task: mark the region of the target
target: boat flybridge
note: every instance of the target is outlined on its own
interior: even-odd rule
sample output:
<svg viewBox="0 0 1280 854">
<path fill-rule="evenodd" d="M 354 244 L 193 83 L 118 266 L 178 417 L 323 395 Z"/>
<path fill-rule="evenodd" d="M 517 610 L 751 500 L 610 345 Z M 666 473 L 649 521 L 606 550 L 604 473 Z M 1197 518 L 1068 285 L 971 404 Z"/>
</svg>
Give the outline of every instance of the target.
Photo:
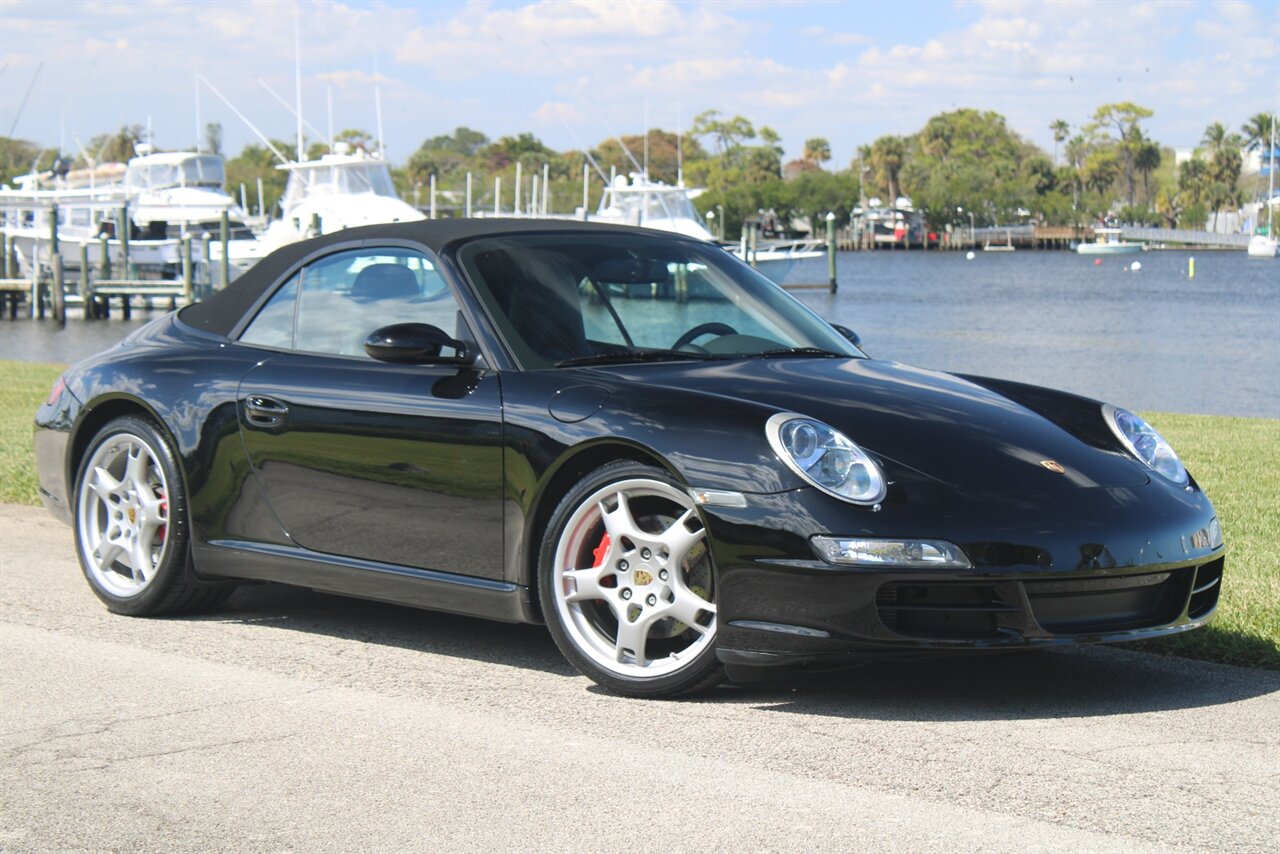
<svg viewBox="0 0 1280 854">
<path fill-rule="evenodd" d="M 395 191 L 388 163 L 378 156 L 338 143 L 333 152 L 311 161 L 291 161 L 278 167 L 289 175 L 284 195 L 280 201 L 282 216 L 267 228 L 262 240 L 272 249 L 309 237 L 364 225 L 421 220 L 425 218 L 422 213 L 399 198 Z"/>
<path fill-rule="evenodd" d="M 592 221 L 631 225 L 676 233 L 717 243 L 692 201 L 705 191 L 700 188 L 687 188 L 681 183 L 674 186 L 650 179 L 645 173 L 632 173 L 630 177 L 619 175 L 607 184 L 596 213 L 586 218 Z M 798 260 L 823 257 L 822 240 L 776 240 L 760 242 L 754 252 L 755 267 L 764 275 L 776 282 L 780 282 Z M 726 244 L 725 248 L 743 260 L 747 260 L 748 247 L 744 243 Z"/>
<path fill-rule="evenodd" d="M 221 263 L 220 225 L 223 213 L 227 213 L 229 230 L 228 255 L 232 281 L 268 253 L 267 249 L 247 225 L 247 214 L 224 189 L 226 177 L 224 159 L 218 155 L 179 151 L 152 153 L 148 147 L 139 146 L 139 156 L 130 160 L 124 178 L 124 186 L 135 230 L 134 237 L 143 240 L 175 240 L 187 234 L 197 238 L 208 233 L 215 238 L 210 247 L 210 263 Z"/>
</svg>

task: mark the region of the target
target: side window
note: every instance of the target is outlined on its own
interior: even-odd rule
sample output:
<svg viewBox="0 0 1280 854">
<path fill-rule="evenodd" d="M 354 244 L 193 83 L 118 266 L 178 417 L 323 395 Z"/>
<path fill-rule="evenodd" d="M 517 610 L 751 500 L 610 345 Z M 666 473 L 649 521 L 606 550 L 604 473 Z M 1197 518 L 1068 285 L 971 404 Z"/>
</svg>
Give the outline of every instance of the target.
<svg viewBox="0 0 1280 854">
<path fill-rule="evenodd" d="M 456 334 L 458 306 L 452 294 L 430 260 L 414 251 L 390 248 L 369 248 L 338 253 L 319 260 L 303 269 L 293 347 L 302 351 L 368 358 L 362 344 L 371 331 L 392 323 L 419 322 L 439 327 L 451 336 Z"/>
<path fill-rule="evenodd" d="M 253 320 L 240 337 L 241 343 L 278 348 L 289 348 L 293 346 L 295 311 L 298 289 L 299 275 L 295 274 L 291 279 L 274 294 Z"/>
</svg>

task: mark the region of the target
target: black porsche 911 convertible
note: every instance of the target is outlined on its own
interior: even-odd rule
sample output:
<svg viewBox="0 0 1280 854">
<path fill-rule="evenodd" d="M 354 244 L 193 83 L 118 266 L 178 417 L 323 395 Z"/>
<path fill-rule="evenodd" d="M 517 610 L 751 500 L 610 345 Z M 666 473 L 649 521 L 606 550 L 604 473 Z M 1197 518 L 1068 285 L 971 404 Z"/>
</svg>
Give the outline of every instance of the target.
<svg viewBox="0 0 1280 854">
<path fill-rule="evenodd" d="M 83 574 L 110 611 L 153 616 L 216 607 L 238 581 L 264 580 L 506 621 L 545 622 L 564 655 L 586 676 L 624 695 L 671 697 L 762 667 L 841 664 L 870 655 L 915 655 L 1141 639 L 1202 626 L 1216 608 L 1226 552 L 1214 508 L 1161 436 L 1132 412 L 1080 397 L 1002 380 L 957 376 L 866 357 L 848 330 L 839 331 L 716 245 L 652 231 L 572 222 L 461 220 L 364 227 L 285 247 L 214 297 L 155 320 L 112 349 L 68 369 L 36 415 L 35 443 L 45 504 L 72 525 Z"/>
</svg>

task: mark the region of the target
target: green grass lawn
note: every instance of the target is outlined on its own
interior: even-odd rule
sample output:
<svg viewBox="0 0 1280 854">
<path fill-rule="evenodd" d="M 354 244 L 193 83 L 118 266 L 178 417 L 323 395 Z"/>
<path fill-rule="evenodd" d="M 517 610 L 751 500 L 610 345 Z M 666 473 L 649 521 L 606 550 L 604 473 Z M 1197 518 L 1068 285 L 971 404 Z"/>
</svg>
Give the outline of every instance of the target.
<svg viewBox="0 0 1280 854">
<path fill-rule="evenodd" d="M 1218 508 L 1229 550 L 1222 600 L 1214 621 L 1207 629 L 1141 645 L 1149 651 L 1280 670 L 1280 550 L 1275 541 L 1280 538 L 1280 420 L 1152 413 L 1144 414 L 1170 441 Z M 0 502 L 38 504 L 31 437 L 32 416 L 61 370 L 60 366 L 0 360 Z"/>
</svg>

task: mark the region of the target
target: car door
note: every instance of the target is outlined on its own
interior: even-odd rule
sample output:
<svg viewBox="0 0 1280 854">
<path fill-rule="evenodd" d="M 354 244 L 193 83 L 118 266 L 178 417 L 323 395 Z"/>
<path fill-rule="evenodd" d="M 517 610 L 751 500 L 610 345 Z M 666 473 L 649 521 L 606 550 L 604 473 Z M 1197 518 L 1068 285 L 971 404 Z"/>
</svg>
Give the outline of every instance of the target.
<svg viewBox="0 0 1280 854">
<path fill-rule="evenodd" d="M 424 321 L 466 341 L 470 337 L 454 294 L 424 253 L 397 247 L 365 247 L 333 253 L 310 262 L 276 290 L 239 339 L 241 344 L 266 348 L 269 355 L 243 377 L 238 392 L 240 427 L 251 465 L 264 486 L 271 507 L 291 539 L 305 549 L 371 561 L 498 579 L 503 575 L 501 390 L 498 373 L 483 368 L 383 363 L 370 358 L 361 346 L 369 332 L 391 323 Z"/>
</svg>

